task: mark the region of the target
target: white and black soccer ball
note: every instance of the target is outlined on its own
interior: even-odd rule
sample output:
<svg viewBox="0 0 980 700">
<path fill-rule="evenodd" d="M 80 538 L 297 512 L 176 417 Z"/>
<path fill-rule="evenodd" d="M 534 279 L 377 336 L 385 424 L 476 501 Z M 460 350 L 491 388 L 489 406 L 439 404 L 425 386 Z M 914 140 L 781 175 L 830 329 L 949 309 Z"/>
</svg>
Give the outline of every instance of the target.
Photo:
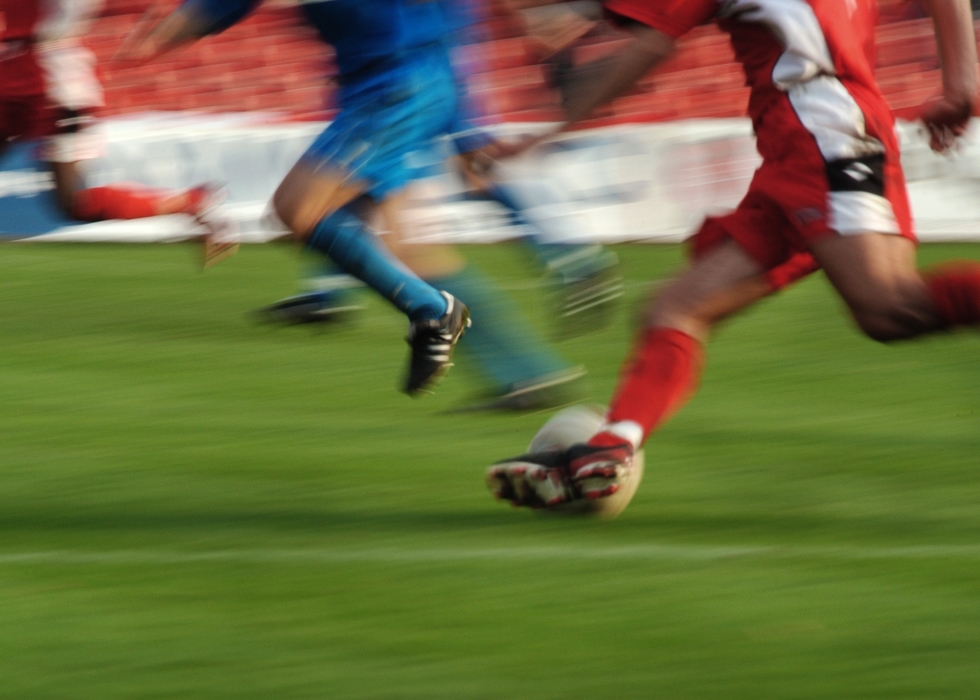
<svg viewBox="0 0 980 700">
<path fill-rule="evenodd" d="M 600 406 L 573 406 L 557 413 L 542 426 L 529 445 L 528 452 L 533 452 L 564 449 L 576 443 L 586 442 L 599 431 L 604 422 L 604 412 Z M 641 448 L 634 455 L 631 468 L 621 488 L 612 495 L 594 500 L 582 499 L 543 509 L 538 512 L 594 516 L 604 518 L 614 518 L 622 512 L 633 498 L 643 477 L 644 467 L 644 453 Z"/>
</svg>

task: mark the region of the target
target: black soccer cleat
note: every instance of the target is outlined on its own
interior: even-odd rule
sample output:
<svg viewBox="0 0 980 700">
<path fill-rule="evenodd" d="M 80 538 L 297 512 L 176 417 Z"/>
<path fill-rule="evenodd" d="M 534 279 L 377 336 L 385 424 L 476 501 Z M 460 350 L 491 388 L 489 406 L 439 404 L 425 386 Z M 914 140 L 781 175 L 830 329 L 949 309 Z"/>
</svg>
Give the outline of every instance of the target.
<svg viewBox="0 0 980 700">
<path fill-rule="evenodd" d="M 629 475 L 633 459 L 633 446 L 626 442 L 611 446 L 594 446 L 584 443 L 575 444 L 564 450 L 551 450 L 525 454 L 495 463 L 486 471 L 486 484 L 496 499 L 509 501 L 515 507 L 548 508 L 582 499 L 593 500 L 608 497 L 620 490 Z"/>
<path fill-rule="evenodd" d="M 625 442 L 609 446 L 595 446 L 587 444 L 574 444 L 567 451 L 568 469 L 575 493 L 581 498 L 592 499 L 602 498 L 616 493 L 622 486 L 632 466 L 634 451 L 632 444 Z"/>
<path fill-rule="evenodd" d="M 410 362 L 404 388 L 405 394 L 416 395 L 439 380 L 452 365 L 451 358 L 453 349 L 463 333 L 471 324 L 468 307 L 447 292 L 441 291 L 447 302 L 447 311 L 440 319 L 415 321 L 410 324 L 407 340 L 411 348 Z"/>
<path fill-rule="evenodd" d="M 537 509 L 555 506 L 575 500 L 577 496 L 569 473 L 566 450 L 550 450 L 521 455 L 500 461 L 490 466 L 485 475 L 487 486 L 496 499 L 508 501 L 515 507 L 528 507 Z"/>
</svg>

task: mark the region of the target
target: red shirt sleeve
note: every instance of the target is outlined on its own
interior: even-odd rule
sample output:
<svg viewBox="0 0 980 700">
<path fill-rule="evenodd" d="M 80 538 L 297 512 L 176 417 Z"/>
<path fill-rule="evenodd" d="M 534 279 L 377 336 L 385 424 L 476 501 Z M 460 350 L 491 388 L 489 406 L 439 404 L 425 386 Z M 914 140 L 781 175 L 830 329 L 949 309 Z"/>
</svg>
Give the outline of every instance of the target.
<svg viewBox="0 0 980 700">
<path fill-rule="evenodd" d="M 715 16 L 719 8 L 719 0 L 606 0 L 604 5 L 607 10 L 615 14 L 632 19 L 675 38 L 679 37 L 697 26 L 706 22 Z"/>
</svg>

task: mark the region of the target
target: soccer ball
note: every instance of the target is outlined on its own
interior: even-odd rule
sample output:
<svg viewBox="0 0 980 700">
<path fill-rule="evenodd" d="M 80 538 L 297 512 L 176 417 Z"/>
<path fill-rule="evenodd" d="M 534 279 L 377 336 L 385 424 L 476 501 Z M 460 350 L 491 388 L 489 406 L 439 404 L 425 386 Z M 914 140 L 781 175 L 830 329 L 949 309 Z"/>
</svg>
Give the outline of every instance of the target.
<svg viewBox="0 0 980 700">
<path fill-rule="evenodd" d="M 528 452 L 533 452 L 565 449 L 573 444 L 585 442 L 598 432 L 604 422 L 604 412 L 601 407 L 573 406 L 557 413 L 542 426 L 529 445 Z M 584 515 L 610 519 L 619 515 L 631 501 L 641 482 L 644 470 L 644 453 L 641 448 L 634 455 L 631 469 L 620 489 L 612 495 L 594 500 L 582 499 L 543 509 L 537 512 L 570 515 Z"/>
</svg>

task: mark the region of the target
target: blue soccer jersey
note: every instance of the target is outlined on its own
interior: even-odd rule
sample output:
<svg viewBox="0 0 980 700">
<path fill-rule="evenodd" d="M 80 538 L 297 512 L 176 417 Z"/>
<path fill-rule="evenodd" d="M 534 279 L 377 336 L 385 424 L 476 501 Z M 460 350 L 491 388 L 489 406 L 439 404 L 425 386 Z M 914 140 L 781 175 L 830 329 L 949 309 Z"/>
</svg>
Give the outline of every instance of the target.
<svg viewBox="0 0 980 700">
<path fill-rule="evenodd" d="M 344 82 L 355 82 L 389 70 L 397 70 L 397 65 L 413 61 L 413 49 L 444 41 L 447 30 L 439 0 L 301 0 L 301 8 L 308 21 L 315 27 L 325 42 L 334 47 L 339 71 Z M 188 0 L 183 4 L 205 20 L 207 33 L 221 32 L 239 21 L 260 4 L 263 0 Z"/>
</svg>

